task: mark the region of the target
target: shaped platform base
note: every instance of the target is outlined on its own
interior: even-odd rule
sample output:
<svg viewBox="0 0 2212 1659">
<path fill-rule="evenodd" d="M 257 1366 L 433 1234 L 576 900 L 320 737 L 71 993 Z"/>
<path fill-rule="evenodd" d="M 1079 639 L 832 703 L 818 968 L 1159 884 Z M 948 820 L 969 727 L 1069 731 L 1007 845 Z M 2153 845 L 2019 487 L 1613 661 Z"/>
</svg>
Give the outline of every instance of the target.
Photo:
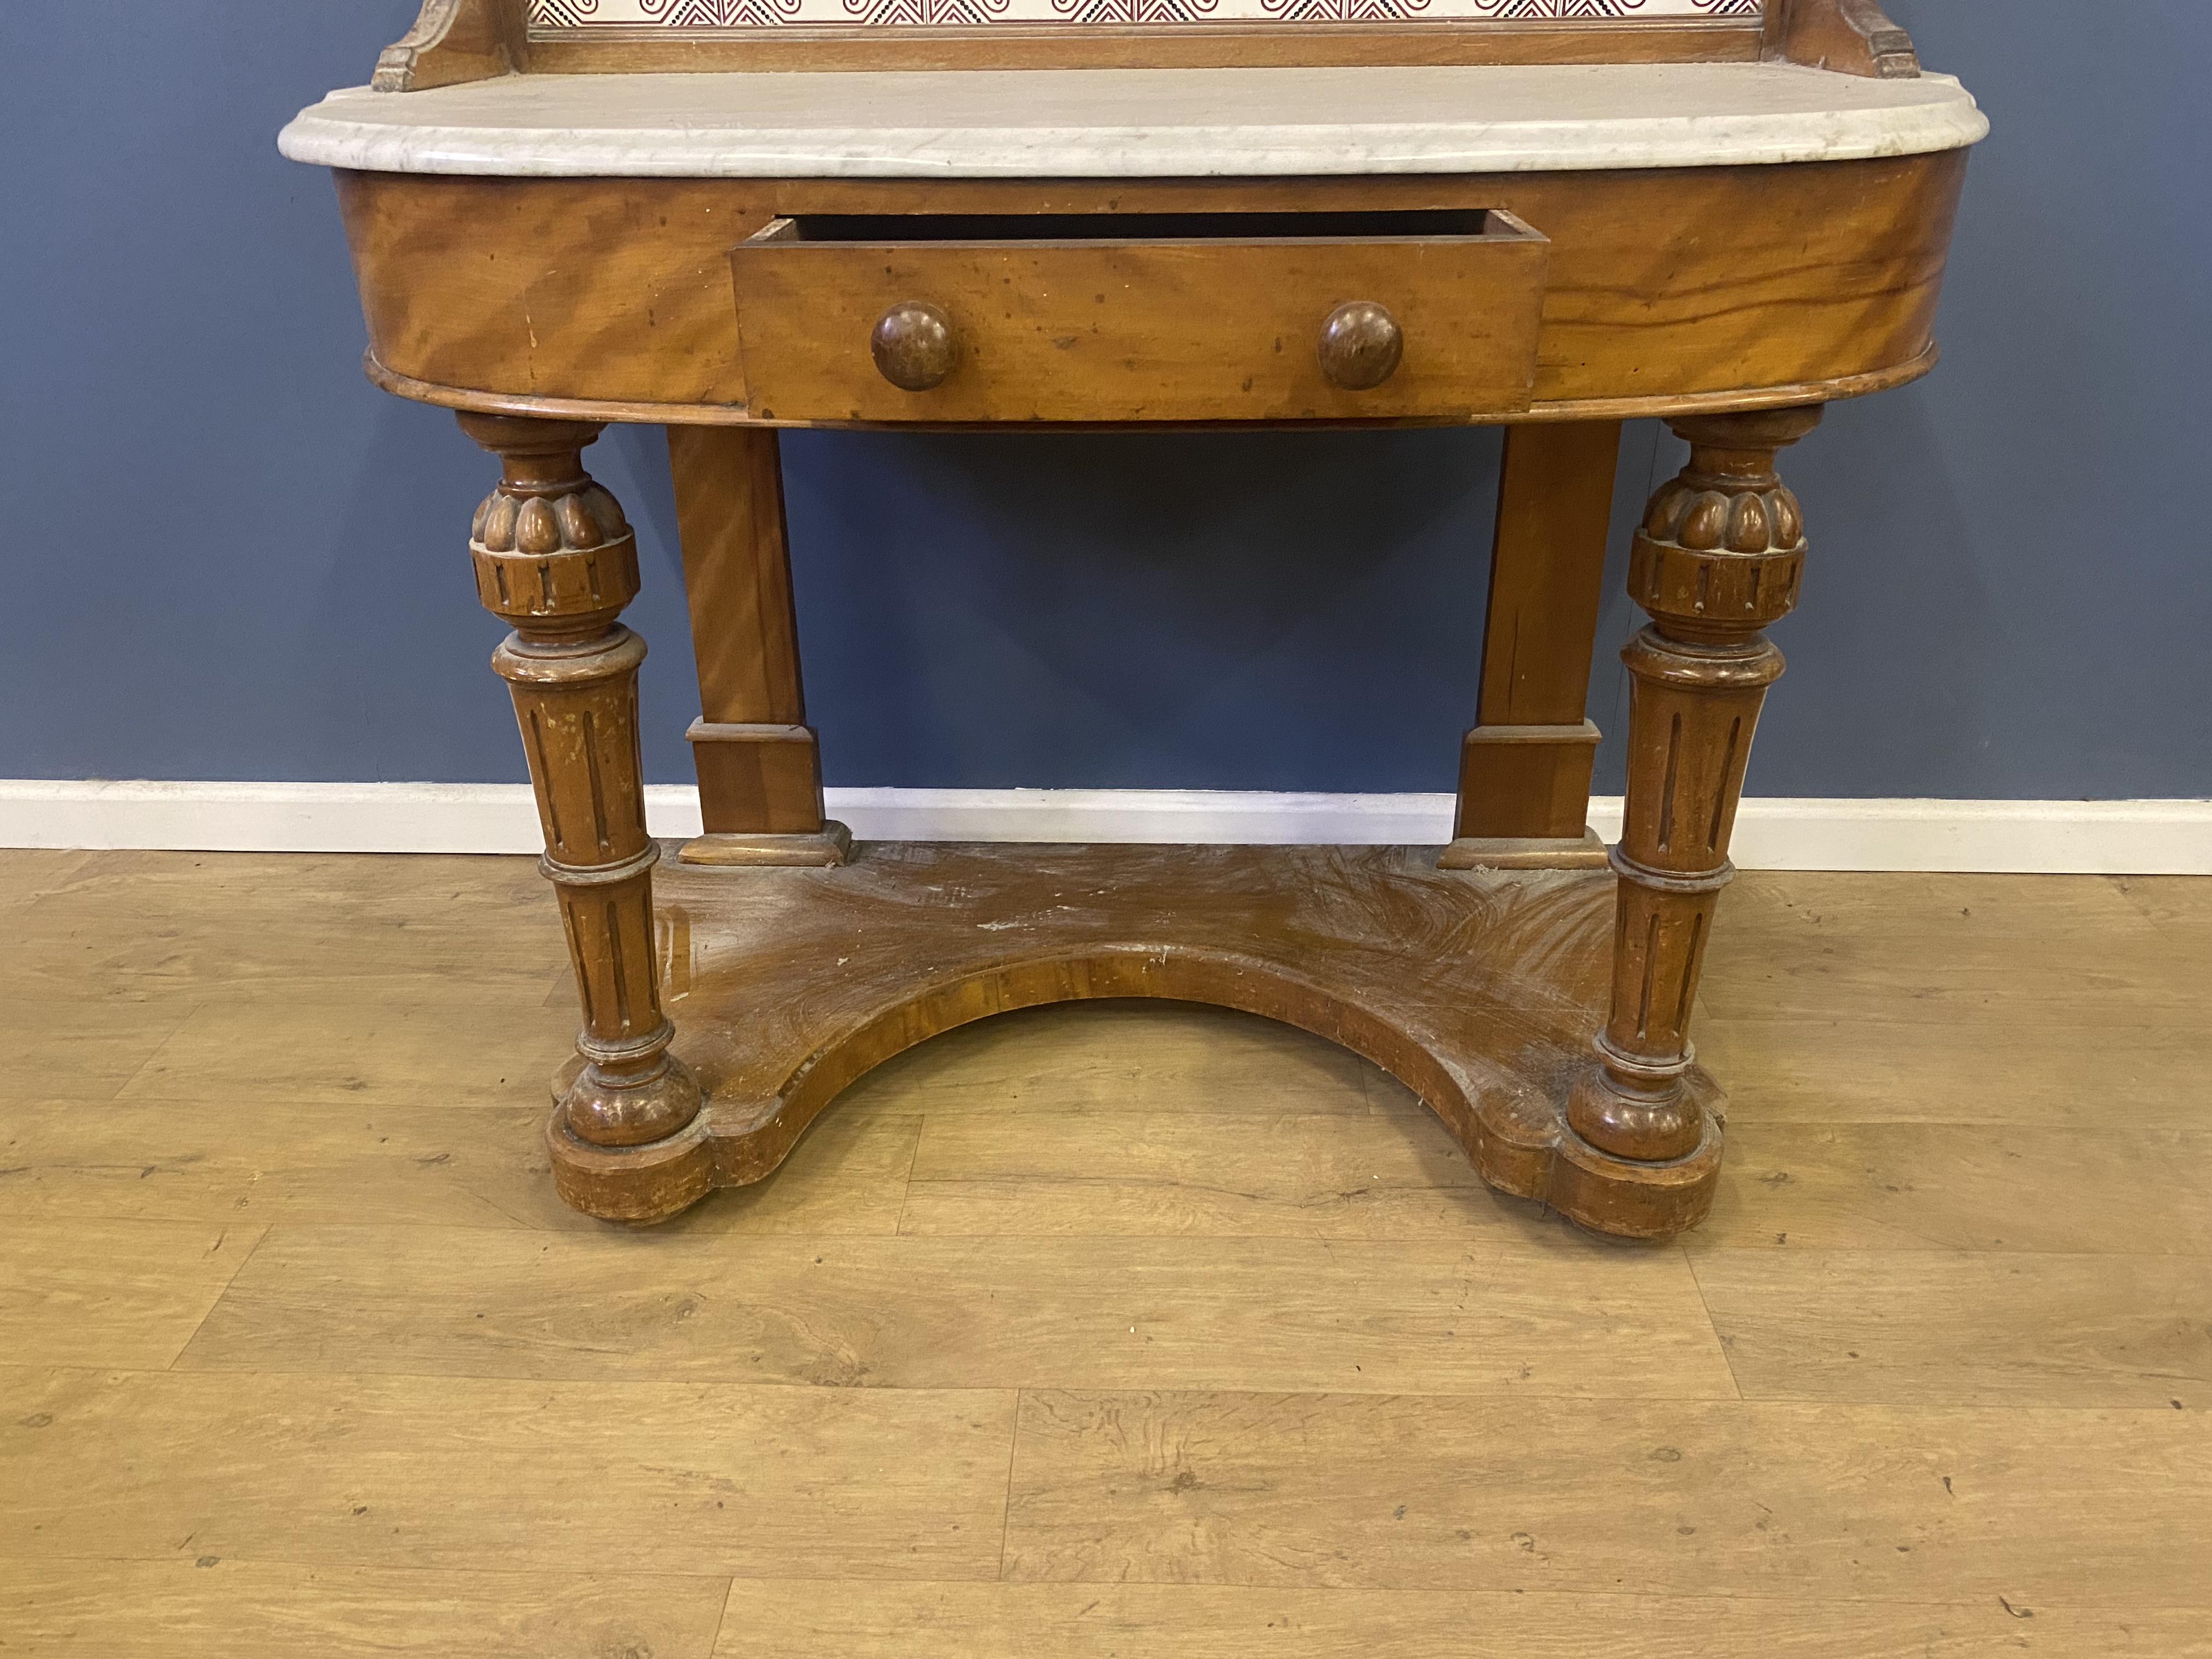
<svg viewBox="0 0 2212 1659">
<path fill-rule="evenodd" d="M 866 843 L 844 868 L 699 868 L 665 859 L 654 878 L 673 1048 L 706 1091 L 707 1106 L 679 1134 L 637 1148 L 597 1148 L 574 1139 L 556 1115 L 547 1133 L 559 1191 L 574 1207 L 610 1219 L 650 1222 L 672 1215 L 714 1188 L 764 1179 L 838 1092 L 879 1062 L 942 1031 L 1001 1012 L 1070 1000 L 1155 997 L 1216 1004 L 1284 1021 L 1343 1044 L 1399 1077 L 1451 1128 L 1484 1180 L 1506 1192 L 1545 1201 L 1591 1230 L 1631 1237 L 1664 1237 L 1695 1224 L 1709 1210 L 1721 1160 L 1722 1096 L 1699 1067 L 1687 1079 L 1705 1121 L 1702 1144 L 1688 1157 L 1658 1165 L 1614 1159 L 1579 1141 L 1563 1121 L 1571 1083 L 1595 1062 L 1589 1038 L 1603 1018 L 1613 914 L 1613 878 L 1601 871 L 1439 871 L 1435 848 Z M 574 1074 L 574 1063 L 554 1079 L 557 1099 Z"/>
</svg>

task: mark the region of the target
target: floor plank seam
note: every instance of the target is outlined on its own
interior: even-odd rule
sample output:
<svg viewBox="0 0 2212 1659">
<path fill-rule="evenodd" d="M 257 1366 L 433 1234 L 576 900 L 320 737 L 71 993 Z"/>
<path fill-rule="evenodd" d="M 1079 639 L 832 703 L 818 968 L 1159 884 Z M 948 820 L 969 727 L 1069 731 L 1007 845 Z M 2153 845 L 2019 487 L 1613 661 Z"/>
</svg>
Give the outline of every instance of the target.
<svg viewBox="0 0 2212 1659">
<path fill-rule="evenodd" d="M 660 1579 L 694 1584 L 720 1583 L 733 1584 L 747 1576 L 720 1571 L 690 1572 L 651 1567 L 576 1567 L 571 1563 L 532 1566 L 428 1565 L 412 1563 L 302 1559 L 297 1555 L 239 1553 L 219 1556 L 219 1565 L 313 1571 L 344 1571 L 412 1577 L 603 1579 Z M 114 1552 L 92 1553 L 63 1551 L 0 1556 L 0 1560 L 58 1565 L 172 1566 L 185 1571 L 197 1569 L 197 1555 L 173 1552 L 148 1554 Z M 903 1583 L 985 1583 L 981 1580 L 885 1580 Z M 799 1577 L 793 1582 L 839 1582 Z"/>
<path fill-rule="evenodd" d="M 1694 1254 L 1684 1243 L 1678 1242 L 1672 1248 L 1681 1255 L 1705 1313 L 1714 1341 L 1727 1367 L 1739 1401 L 1749 1401 L 1752 1397 L 1745 1394 L 1741 1379 L 1736 1370 L 1729 1345 L 1712 1313 L 1708 1297 L 1698 1272 Z"/>
<path fill-rule="evenodd" d="M 119 1081 L 112 1092 L 101 1097 L 101 1104 L 119 1104 L 133 1084 L 148 1072 L 208 1005 L 196 1001 L 186 1006 L 179 1017 L 143 1060 Z"/>
<path fill-rule="evenodd" d="M 1002 1511 L 1002 1529 L 996 1582 L 1005 1583 L 1016 1471 L 1022 1431 L 1022 1413 L 1026 1389 L 1018 1388 L 1015 1391 L 1010 1428 L 1006 1483 Z"/>
<path fill-rule="evenodd" d="M 222 1289 L 210 1302 L 207 1310 L 160 1373 L 177 1374 L 182 1359 L 219 1309 L 240 1275 L 275 1229 L 274 1224 L 261 1224 L 257 1237 L 243 1253 L 238 1265 L 225 1279 Z M 227 1228 L 218 1234 L 217 1249 L 228 1231 Z"/>
<path fill-rule="evenodd" d="M 82 1364 L 16 1365 L 0 1362 L 0 1376 L 10 1372 L 73 1373 L 101 1377 L 149 1376 L 183 1380 L 224 1377 L 279 1377 L 332 1384 L 418 1383 L 489 1384 L 580 1389 L 629 1389 L 773 1390 L 842 1397 L 906 1395 L 1021 1395 L 1030 1392 L 1157 1397 L 1205 1396 L 1224 1400 L 1337 1399 L 1474 1405 L 1514 1401 L 1558 1406 L 1616 1407 L 1626 1402 L 1691 1407 L 1820 1409 L 1847 1413 L 1906 1413 L 1916 1417 L 1966 1413 L 2204 1419 L 2209 1409 L 2154 1403 L 1966 1400 L 1838 1399 L 1828 1395 L 1672 1394 L 1626 1386 L 1604 1394 L 1502 1388 L 1483 1390 L 1334 1386 L 1221 1387 L 1199 1382 L 1164 1386 L 1036 1381 L 998 1385 L 863 1384 L 750 1380 L 724 1375 L 672 1379 L 654 1373 L 544 1375 L 523 1371 L 287 1370 L 248 1365 L 142 1366 Z"/>
<path fill-rule="evenodd" d="M 912 1198 L 915 1183 L 915 1174 L 923 1139 L 928 1132 L 929 1118 L 927 1112 L 916 1114 L 917 1122 L 908 1167 L 902 1182 L 900 1208 L 890 1236 L 904 1237 L 907 1212 Z"/>
<path fill-rule="evenodd" d="M 1259 1589 L 1279 1593 L 1291 1587 L 1260 1581 L 1066 1577 L 1006 1580 L 982 1577 L 864 1577 L 785 1572 L 684 1572 L 648 1568 L 617 1567 L 576 1571 L 571 1565 L 516 1567 L 435 1566 L 304 1560 L 295 1557 L 237 1554 L 221 1557 L 222 1565 L 411 1577 L 663 1580 L 694 1583 L 723 1582 L 732 1597 L 740 1584 L 763 1583 L 969 1588 L 1002 1584 L 1010 1590 L 1130 1587 L 1228 1595 Z M 1655 1600 L 1648 1590 L 1585 1588 L 1531 1590 L 1509 1585 L 1494 1588 L 1322 1584 L 1295 1587 L 1296 1595 L 1362 1600 L 1381 1595 L 1451 1601 L 1496 1598 L 1612 1601 L 1647 1607 Z M 1783 1593 L 1764 1595 L 1703 1589 L 1662 1598 L 1673 1605 L 1706 1603 L 1954 1610 L 1990 1598 L 1966 1592 L 1953 1597 L 1858 1597 L 1832 1594 Z M 2106 1613 L 2137 1611 L 2212 1614 L 2212 1601 L 2086 1601 L 2045 1596 L 2033 1603 L 2039 1612 Z M 11 1560 L 64 1565 L 167 1565 L 191 1571 L 194 1559 L 169 1553 L 149 1555 L 59 1553 L 9 1556 Z"/>
<path fill-rule="evenodd" d="M 737 1576 L 732 1575 L 726 1579 L 720 1610 L 718 1614 L 715 1627 L 709 1639 L 703 1659 L 712 1659 L 721 1652 L 723 1632 L 729 1626 L 736 1599 L 737 1586 L 739 1581 Z"/>
</svg>

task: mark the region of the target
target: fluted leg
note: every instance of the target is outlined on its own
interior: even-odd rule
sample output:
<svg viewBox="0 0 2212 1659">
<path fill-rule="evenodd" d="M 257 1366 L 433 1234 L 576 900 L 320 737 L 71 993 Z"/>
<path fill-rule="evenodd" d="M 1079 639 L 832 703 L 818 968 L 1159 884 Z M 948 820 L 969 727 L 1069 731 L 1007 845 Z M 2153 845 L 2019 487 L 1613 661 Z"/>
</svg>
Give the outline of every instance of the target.
<svg viewBox="0 0 2212 1659">
<path fill-rule="evenodd" d="M 1617 874 L 1617 918 L 1608 1019 L 1595 1040 L 1597 1060 L 1570 1096 L 1568 1122 L 1583 1142 L 1611 1158 L 1651 1164 L 1687 1158 L 1706 1142 L 1707 1125 L 1683 1080 L 1694 1058 L 1687 1029 L 1717 893 L 1734 874 L 1727 854 L 1754 728 L 1767 686 L 1783 672 L 1783 657 L 1761 630 L 1793 608 L 1806 550 L 1797 503 L 1773 471 L 1774 454 L 1818 423 L 1819 407 L 1679 419 L 1670 424 L 1693 446 L 1689 465 L 1656 494 L 1633 545 L 1631 592 L 1653 619 L 1622 653 L 1632 677 L 1627 798 L 1623 834 L 1610 859 Z"/>
<path fill-rule="evenodd" d="M 606 1200 L 571 1180 L 559 1142 L 565 1133 L 586 1165 L 594 1149 L 612 1154 L 665 1142 L 691 1124 L 702 1107 L 699 1085 L 667 1051 L 673 1032 L 660 1004 L 653 923 L 652 872 L 659 850 L 647 833 L 638 735 L 636 673 L 646 644 L 617 619 L 640 586 L 635 541 L 614 497 L 584 472 L 580 453 L 603 429 L 598 425 L 464 413 L 464 430 L 503 461 L 503 481 L 477 512 L 471 547 L 482 602 L 515 629 L 494 653 L 493 666 L 509 684 L 540 811 L 546 852 L 540 865 L 558 894 L 585 1021 L 576 1045 L 582 1063 L 563 1096 L 556 1122 L 555 1165 L 565 1198 L 592 1212 L 631 1217 L 642 1213 L 634 1198 Z M 646 1210 L 665 1214 L 672 1194 L 659 1190 Z M 595 1160 L 619 1173 L 623 1158 Z M 665 1161 L 631 1155 L 641 1168 Z"/>
</svg>

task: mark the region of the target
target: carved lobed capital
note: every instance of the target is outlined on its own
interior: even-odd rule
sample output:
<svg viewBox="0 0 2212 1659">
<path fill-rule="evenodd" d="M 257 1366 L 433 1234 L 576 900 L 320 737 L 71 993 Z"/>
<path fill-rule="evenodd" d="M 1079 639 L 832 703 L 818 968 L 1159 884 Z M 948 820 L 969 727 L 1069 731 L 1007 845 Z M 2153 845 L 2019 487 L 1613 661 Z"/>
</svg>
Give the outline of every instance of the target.
<svg viewBox="0 0 2212 1659">
<path fill-rule="evenodd" d="M 1689 464 L 1655 494 L 1632 544 L 1629 586 L 1632 596 L 1654 618 L 1663 638 L 1713 644 L 1747 643 L 1767 624 L 1789 613 L 1796 600 L 1807 546 L 1798 500 L 1773 471 L 1773 452 L 1811 430 L 1821 411 L 1811 407 L 1738 416 L 1692 417 L 1673 423 L 1693 446 Z"/>
<path fill-rule="evenodd" d="M 471 532 L 471 553 L 482 604 L 517 629 L 525 644 L 584 641 L 607 634 L 641 586 L 635 536 L 616 498 L 582 469 L 581 452 L 604 428 L 592 423 L 538 421 L 471 414 L 459 417 L 469 435 L 501 458 L 502 482 L 477 507 Z"/>
<path fill-rule="evenodd" d="M 526 637 L 592 635 L 605 633 L 641 586 L 635 538 L 614 497 L 585 473 L 564 486 L 501 485 L 478 507 L 471 529 L 471 554 L 482 603 Z"/>
</svg>

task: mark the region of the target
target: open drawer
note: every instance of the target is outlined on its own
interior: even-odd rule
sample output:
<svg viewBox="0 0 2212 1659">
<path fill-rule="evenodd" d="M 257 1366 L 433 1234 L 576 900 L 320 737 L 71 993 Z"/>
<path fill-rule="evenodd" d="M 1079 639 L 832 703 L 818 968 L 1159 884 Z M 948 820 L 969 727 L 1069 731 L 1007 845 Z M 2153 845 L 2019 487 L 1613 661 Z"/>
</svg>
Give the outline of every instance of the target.
<svg viewBox="0 0 2212 1659">
<path fill-rule="evenodd" d="M 1054 215 L 798 216 L 777 219 L 731 252 L 749 407 L 761 419 L 885 422 L 1091 422 L 1480 417 L 1525 410 L 1531 395 L 1549 249 L 1546 238 L 1504 211 L 1457 209 L 1395 211 Z"/>
</svg>

